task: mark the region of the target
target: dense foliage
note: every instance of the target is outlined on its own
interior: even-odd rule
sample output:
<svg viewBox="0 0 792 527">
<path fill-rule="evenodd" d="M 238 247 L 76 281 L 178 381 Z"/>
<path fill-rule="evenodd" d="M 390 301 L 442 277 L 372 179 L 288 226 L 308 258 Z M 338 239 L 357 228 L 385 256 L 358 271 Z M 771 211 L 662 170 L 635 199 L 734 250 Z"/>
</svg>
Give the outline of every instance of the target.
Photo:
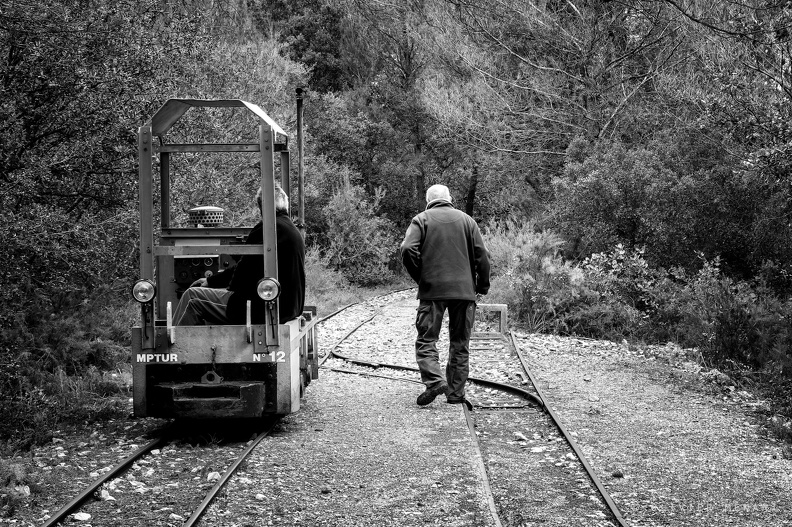
<svg viewBox="0 0 792 527">
<path fill-rule="evenodd" d="M 38 3 L 0 0 L 0 184 L 0 243 L 8 252 L 0 277 L 7 285 L 0 293 L 0 423 L 29 418 L 45 431 L 58 403 L 89 410 L 82 419 L 112 411 L 80 402 L 118 387 L 104 377 L 114 370 L 125 379 L 127 328 L 135 315 L 124 297 L 136 273 L 136 129 L 169 97 L 240 98 L 257 103 L 290 132 L 295 128 L 294 88 L 307 86 L 305 155 L 307 236 L 314 273 L 345 284 L 381 284 L 399 273 L 396 248 L 411 217 L 422 208 L 425 189 L 438 181 L 449 185 L 457 205 L 484 224 L 495 260 L 494 298 L 510 303 L 521 324 L 535 330 L 644 341 L 673 341 L 698 348 L 710 365 L 742 365 L 787 379 L 789 375 L 789 318 L 792 287 L 792 193 L 790 165 L 792 138 L 792 6 L 771 0 L 741 2 L 617 0 L 612 2 L 441 0 L 232 0 L 188 2 L 47 0 Z M 224 206 L 231 226 L 251 223 L 256 176 L 248 159 L 184 157 L 172 169 L 177 223 L 191 205 Z M 193 113 L 172 132 L 185 141 L 236 133 L 226 113 Z"/>
</svg>

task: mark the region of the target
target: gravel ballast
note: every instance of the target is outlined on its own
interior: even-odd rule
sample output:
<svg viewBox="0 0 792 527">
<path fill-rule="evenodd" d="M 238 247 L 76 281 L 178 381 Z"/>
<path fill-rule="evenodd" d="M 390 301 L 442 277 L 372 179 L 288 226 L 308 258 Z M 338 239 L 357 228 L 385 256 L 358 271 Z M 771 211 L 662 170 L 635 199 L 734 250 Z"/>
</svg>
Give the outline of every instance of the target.
<svg viewBox="0 0 792 527">
<path fill-rule="evenodd" d="M 523 335 L 517 341 L 527 356 L 548 404 L 552 406 L 566 427 L 576 432 L 579 443 L 631 526 L 709 526 L 774 527 L 792 524 L 792 463 L 782 455 L 782 445 L 767 435 L 755 413 L 762 403 L 731 385 L 712 385 L 696 364 L 681 360 L 679 350 L 669 346 L 645 353 L 617 343 L 542 335 Z"/>
<path fill-rule="evenodd" d="M 461 406 L 436 403 L 423 408 L 405 402 L 413 400 L 422 387 L 415 384 L 323 370 L 319 381 L 311 384 L 300 411 L 283 419 L 273 435 L 262 444 L 224 496 L 214 504 L 205 517 L 209 525 L 407 526 L 411 525 L 488 526 L 493 524 L 472 453 L 472 445 Z"/>
</svg>

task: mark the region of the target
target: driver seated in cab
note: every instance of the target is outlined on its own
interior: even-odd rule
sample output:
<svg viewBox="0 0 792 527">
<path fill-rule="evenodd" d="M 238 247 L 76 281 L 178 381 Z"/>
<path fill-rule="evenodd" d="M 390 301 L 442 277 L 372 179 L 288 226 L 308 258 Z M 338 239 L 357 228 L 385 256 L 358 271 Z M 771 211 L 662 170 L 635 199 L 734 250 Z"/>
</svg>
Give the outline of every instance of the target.
<svg viewBox="0 0 792 527">
<path fill-rule="evenodd" d="M 247 301 L 251 301 L 251 320 L 253 324 L 265 323 L 266 302 L 257 294 L 258 283 L 264 276 L 263 258 L 259 255 L 242 255 L 237 264 L 211 276 L 197 280 L 183 294 L 173 315 L 173 325 L 180 326 L 213 325 L 223 324 L 246 325 Z M 288 197 L 282 189 L 275 185 L 275 198 L 277 245 L 277 268 L 281 291 L 279 298 L 279 322 L 283 323 L 296 318 L 302 314 L 305 295 L 305 273 L 304 268 L 305 248 L 302 236 L 290 218 Z M 245 243 L 252 245 L 263 245 L 263 224 L 260 220 L 250 232 Z M 260 215 L 262 208 L 262 191 L 260 187 L 255 197 Z"/>
</svg>

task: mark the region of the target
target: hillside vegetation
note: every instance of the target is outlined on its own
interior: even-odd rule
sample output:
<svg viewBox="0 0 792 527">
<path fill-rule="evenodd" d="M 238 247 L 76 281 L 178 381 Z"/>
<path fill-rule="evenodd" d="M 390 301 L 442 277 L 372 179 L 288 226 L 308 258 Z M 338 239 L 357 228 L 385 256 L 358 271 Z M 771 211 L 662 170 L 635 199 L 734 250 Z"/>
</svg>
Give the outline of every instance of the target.
<svg viewBox="0 0 792 527">
<path fill-rule="evenodd" d="M 495 264 L 491 302 L 507 302 L 523 329 L 646 343 L 673 341 L 692 349 L 699 360 L 786 402 L 792 377 L 792 301 L 792 103 L 792 4 L 786 1 L 615 1 L 429 0 L 222 0 L 218 1 L 0 0 L 0 219 L 0 244 L 7 252 L 0 279 L 0 438 L 12 451 L 46 440 L 57 423 L 106 418 L 126 411 L 129 329 L 138 315 L 127 294 L 137 275 L 137 186 L 136 131 L 169 97 L 236 98 L 257 103 L 291 134 L 296 130 L 295 88 L 306 86 L 306 218 L 314 304 L 365 294 L 365 289 L 403 280 L 396 250 L 411 216 L 423 208 L 425 189 L 436 182 L 449 185 L 457 206 L 481 222 Z M 225 207 L 228 225 L 252 224 L 253 171 L 248 160 L 184 158 L 173 172 L 174 210 L 209 204 Z M 229 116 L 211 111 L 192 116 L 175 133 L 186 139 L 226 137 Z M 777 405 L 777 432 L 789 436 L 789 402 Z"/>
</svg>

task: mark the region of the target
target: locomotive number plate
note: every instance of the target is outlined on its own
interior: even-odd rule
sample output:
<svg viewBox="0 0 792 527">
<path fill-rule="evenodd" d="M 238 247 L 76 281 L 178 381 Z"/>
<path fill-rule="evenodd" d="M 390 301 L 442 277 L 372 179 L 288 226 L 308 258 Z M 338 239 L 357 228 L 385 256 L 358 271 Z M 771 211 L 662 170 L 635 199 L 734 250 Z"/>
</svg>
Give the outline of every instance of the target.
<svg viewBox="0 0 792 527">
<path fill-rule="evenodd" d="M 273 353 L 253 353 L 253 362 L 285 362 L 285 351 L 277 351 Z"/>
</svg>

